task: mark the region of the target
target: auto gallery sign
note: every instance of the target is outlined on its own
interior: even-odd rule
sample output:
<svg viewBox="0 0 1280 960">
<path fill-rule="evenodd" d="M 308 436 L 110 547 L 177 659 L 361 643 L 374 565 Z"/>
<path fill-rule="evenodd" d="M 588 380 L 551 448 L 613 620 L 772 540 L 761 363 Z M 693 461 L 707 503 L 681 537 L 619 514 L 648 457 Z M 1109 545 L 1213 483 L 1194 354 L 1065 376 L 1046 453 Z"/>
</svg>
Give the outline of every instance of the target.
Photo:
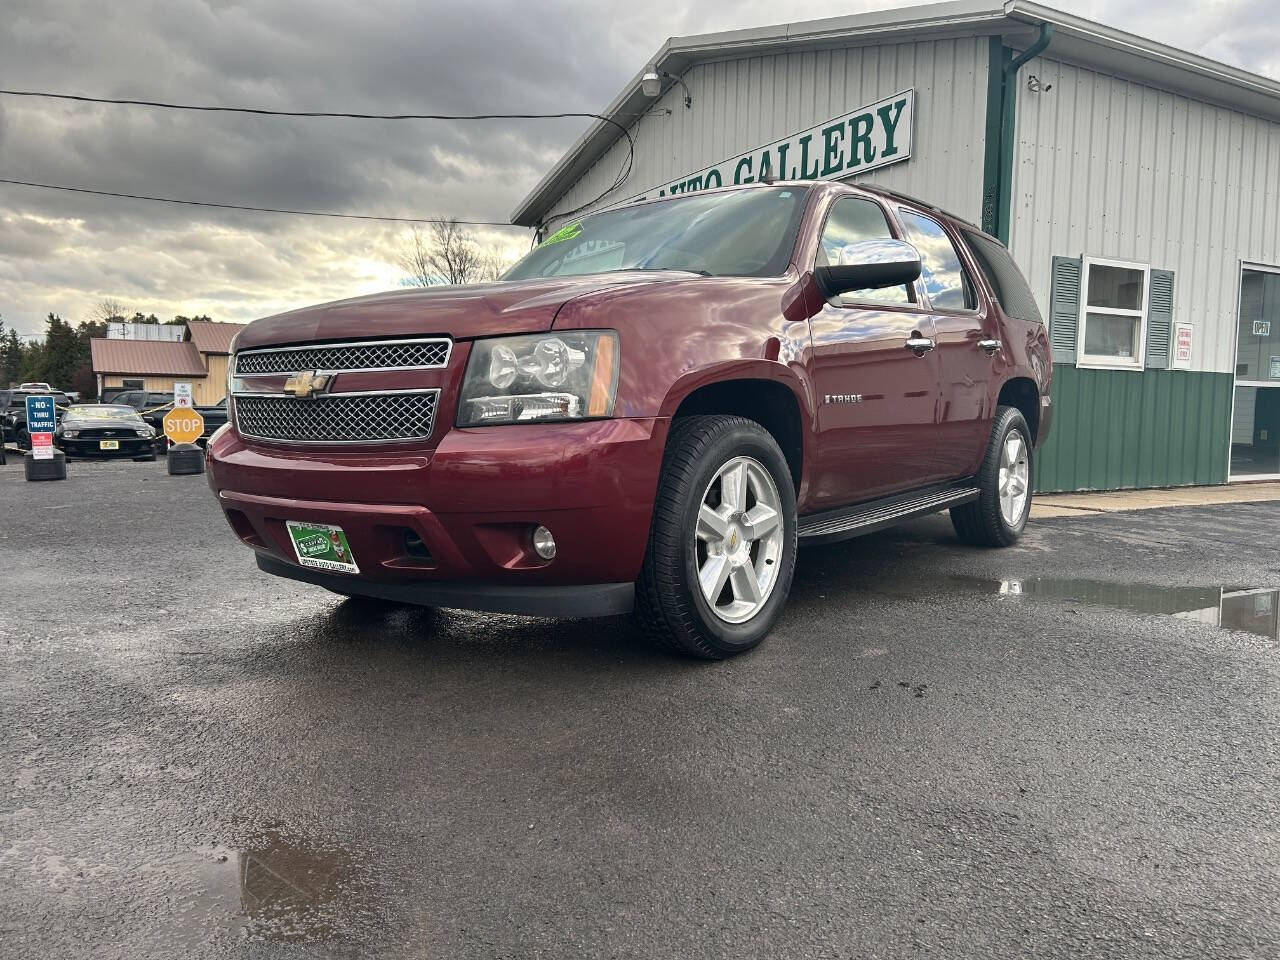
<svg viewBox="0 0 1280 960">
<path fill-rule="evenodd" d="M 660 187 L 657 193 L 646 191 L 646 197 L 671 195 L 736 184 L 752 183 L 767 176 L 781 180 L 836 179 L 853 176 L 907 159 L 911 156 L 914 100 L 914 89 L 909 90 L 824 122 L 797 134 L 728 159 Z"/>
</svg>

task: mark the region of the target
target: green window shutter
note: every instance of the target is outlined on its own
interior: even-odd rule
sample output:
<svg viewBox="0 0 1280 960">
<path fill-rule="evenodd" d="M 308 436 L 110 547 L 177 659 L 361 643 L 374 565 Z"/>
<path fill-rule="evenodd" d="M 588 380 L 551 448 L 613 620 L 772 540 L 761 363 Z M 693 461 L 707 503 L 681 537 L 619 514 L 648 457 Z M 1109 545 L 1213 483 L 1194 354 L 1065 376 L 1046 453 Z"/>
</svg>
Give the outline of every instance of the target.
<svg viewBox="0 0 1280 960">
<path fill-rule="evenodd" d="M 1152 269 L 1150 273 L 1150 282 L 1145 353 L 1145 367 L 1164 369 L 1170 366 L 1170 348 L 1172 324 L 1174 275 L 1172 271 Z"/>
<path fill-rule="evenodd" d="M 1052 260 L 1050 311 L 1050 339 L 1054 363 L 1075 364 L 1077 351 L 1077 331 L 1080 305 L 1082 266 L 1081 259 L 1054 256 Z"/>
</svg>

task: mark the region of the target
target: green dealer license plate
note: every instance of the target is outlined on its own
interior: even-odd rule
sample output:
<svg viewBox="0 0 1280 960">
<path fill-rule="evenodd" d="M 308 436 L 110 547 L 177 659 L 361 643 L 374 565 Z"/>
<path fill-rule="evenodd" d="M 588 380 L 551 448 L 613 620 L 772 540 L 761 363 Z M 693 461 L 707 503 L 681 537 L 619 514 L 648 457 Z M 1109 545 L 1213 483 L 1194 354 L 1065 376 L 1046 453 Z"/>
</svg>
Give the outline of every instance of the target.
<svg viewBox="0 0 1280 960">
<path fill-rule="evenodd" d="M 359 572 L 345 534 L 340 527 L 322 524 L 287 521 L 286 525 L 292 541 L 298 561 L 303 566 L 332 571 L 355 574 Z"/>
</svg>

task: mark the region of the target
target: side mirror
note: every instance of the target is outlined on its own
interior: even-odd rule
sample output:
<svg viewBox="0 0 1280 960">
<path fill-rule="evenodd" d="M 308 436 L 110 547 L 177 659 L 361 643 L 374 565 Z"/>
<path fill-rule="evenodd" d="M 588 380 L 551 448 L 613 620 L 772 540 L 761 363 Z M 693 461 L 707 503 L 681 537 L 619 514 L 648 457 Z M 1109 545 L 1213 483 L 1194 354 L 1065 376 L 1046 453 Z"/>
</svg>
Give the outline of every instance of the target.
<svg viewBox="0 0 1280 960">
<path fill-rule="evenodd" d="M 920 276 L 922 268 L 920 255 L 913 246 L 903 241 L 892 239 L 864 241 L 847 245 L 839 251 L 839 264 L 817 267 L 815 271 L 816 280 L 828 297 L 856 290 L 878 289 L 912 283 Z"/>
</svg>

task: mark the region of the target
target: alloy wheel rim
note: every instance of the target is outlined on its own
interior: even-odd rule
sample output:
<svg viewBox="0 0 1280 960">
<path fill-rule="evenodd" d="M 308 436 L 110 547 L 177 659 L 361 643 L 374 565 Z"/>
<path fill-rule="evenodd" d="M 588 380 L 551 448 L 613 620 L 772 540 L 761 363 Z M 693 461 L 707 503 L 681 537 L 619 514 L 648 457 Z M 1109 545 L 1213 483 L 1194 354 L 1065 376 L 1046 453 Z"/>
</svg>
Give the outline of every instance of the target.
<svg viewBox="0 0 1280 960">
<path fill-rule="evenodd" d="M 1007 435 L 1003 443 L 999 473 L 999 495 L 1002 517 L 1008 526 L 1016 526 L 1021 521 L 1029 496 L 1030 467 L 1027 446 L 1020 431 L 1013 430 Z"/>
<path fill-rule="evenodd" d="M 778 578 L 784 541 L 784 526 L 777 486 L 767 469 L 751 457 L 738 456 L 721 466 L 709 483 L 700 502 L 694 538 L 694 547 L 699 590 L 716 617 L 727 623 L 743 623 L 756 615 L 769 600 Z"/>
</svg>

